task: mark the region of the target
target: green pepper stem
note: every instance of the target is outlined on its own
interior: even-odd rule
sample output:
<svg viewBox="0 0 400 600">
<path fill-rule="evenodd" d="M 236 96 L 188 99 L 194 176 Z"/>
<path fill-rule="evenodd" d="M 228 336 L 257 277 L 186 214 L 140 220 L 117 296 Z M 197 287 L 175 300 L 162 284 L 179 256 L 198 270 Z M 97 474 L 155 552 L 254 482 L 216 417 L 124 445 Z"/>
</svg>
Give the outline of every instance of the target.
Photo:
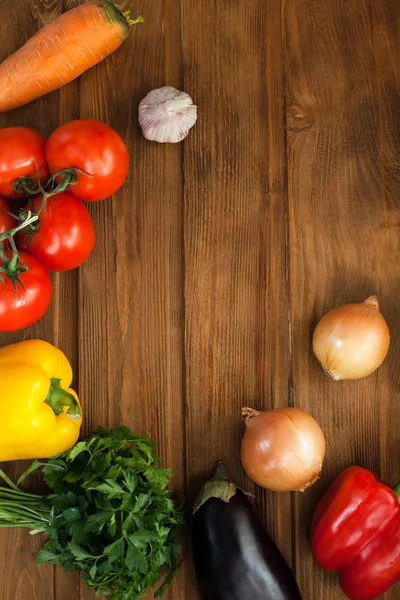
<svg viewBox="0 0 400 600">
<path fill-rule="evenodd" d="M 67 415 L 73 420 L 81 417 L 81 410 L 75 397 L 60 386 L 60 379 L 55 378 L 51 378 L 51 385 L 45 402 L 50 406 L 56 415 L 58 415 L 64 412 L 64 407 L 68 406 Z"/>
<path fill-rule="evenodd" d="M 397 497 L 400 504 L 400 480 L 393 489 L 392 487 L 394 493 Z"/>
</svg>

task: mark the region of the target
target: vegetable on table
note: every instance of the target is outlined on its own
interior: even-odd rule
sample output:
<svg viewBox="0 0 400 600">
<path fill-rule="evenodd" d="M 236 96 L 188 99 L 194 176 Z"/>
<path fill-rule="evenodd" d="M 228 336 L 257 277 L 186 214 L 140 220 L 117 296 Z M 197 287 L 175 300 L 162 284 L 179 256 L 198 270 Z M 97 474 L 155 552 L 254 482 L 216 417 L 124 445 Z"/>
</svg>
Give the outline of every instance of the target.
<svg viewBox="0 0 400 600">
<path fill-rule="evenodd" d="M 1 428 L 0 443 L 0 461 L 40 458 L 53 456 L 72 447 L 77 442 L 82 421 L 80 404 L 76 393 L 69 387 L 72 380 L 72 369 L 66 357 L 60 350 L 49 343 L 41 340 L 28 340 L 0 348 L 0 379 L 2 383 L 0 397 Z"/>
<path fill-rule="evenodd" d="M 82 264 L 92 252 L 95 242 L 95 232 L 91 218 L 85 206 L 77 199 L 70 194 L 65 192 L 50 197 L 42 207 L 43 195 L 34 196 L 26 207 L 24 214 L 31 212 L 39 216 L 38 220 L 33 223 L 22 231 L 17 238 L 17 246 L 40 261 L 48 271 L 64 271 L 76 268 Z"/>
<path fill-rule="evenodd" d="M 38 260 L 24 252 L 19 251 L 17 263 L 13 261 L 13 257 L 10 251 L 6 251 L 3 258 L 0 248 L 0 331 L 7 332 L 23 329 L 38 321 L 44 315 L 50 304 L 52 293 L 52 285 L 48 272 Z"/>
<path fill-rule="evenodd" d="M 125 143 L 117 132 L 103 122 L 93 119 L 78 119 L 67 123 L 56 129 L 50 136 L 47 143 L 46 152 L 49 168 L 52 175 L 60 171 L 71 168 L 79 169 L 83 172 L 77 175 L 78 180 L 76 185 L 68 190 L 70 194 L 83 201 L 99 201 L 115 193 L 123 184 L 127 176 L 129 164 L 129 155 Z"/>
<path fill-rule="evenodd" d="M 12 182 L 21 177 L 33 176 L 36 175 L 43 184 L 48 181 L 49 174 L 46 159 L 46 140 L 40 133 L 33 129 L 26 127 L 15 126 L 0 129 L 0 195 L 6 198 L 23 198 L 23 193 L 16 191 L 12 186 Z M 0 84 L 0 98 L 4 89 Z"/>
<path fill-rule="evenodd" d="M 25 232 L 31 233 L 36 230 L 35 226 L 49 198 L 55 197 L 77 183 L 77 177 L 78 169 L 65 169 L 49 179 L 44 189 L 38 177 L 22 177 L 11 183 L 14 190 L 23 192 L 27 197 L 34 197 L 41 193 L 40 205 L 35 211 L 34 207 L 35 201 L 31 199 L 26 210 L 21 210 L 18 215 L 13 216 L 20 222 L 12 228 L 0 233 L 0 283 L 2 288 L 0 292 L 0 331 L 13 331 L 27 327 L 42 317 L 49 305 L 52 291 L 51 282 L 48 272 L 41 262 L 26 252 L 18 250 L 15 239 Z M 53 238 L 53 242 L 58 244 L 63 240 L 64 246 L 64 262 L 62 266 L 67 267 L 67 258 L 70 266 L 80 256 L 87 251 L 87 247 L 82 245 L 79 251 L 74 253 L 72 247 L 65 251 L 65 236 L 61 241 L 61 234 L 57 240 Z M 69 228 L 70 235 L 69 242 L 74 241 L 75 232 Z M 88 217 L 83 206 L 80 214 Z M 88 235 L 91 230 L 89 224 L 86 228 Z M 47 227 L 48 223 L 46 219 L 43 224 Z M 60 179 L 60 183 L 56 184 L 56 179 Z M 85 226 L 83 221 L 80 227 Z M 89 247 L 91 242 L 88 236 Z"/>
<path fill-rule="evenodd" d="M 318 505 L 313 518 L 311 529 L 311 545 L 313 556 L 321 568 L 327 571 L 338 571 L 340 584 L 345 594 L 352 600 L 373 600 L 390 588 L 400 577 L 400 484 L 392 490 L 384 484 L 369 470 L 356 466 L 351 466 L 343 471 L 334 481 Z"/>
<path fill-rule="evenodd" d="M 195 125 L 197 118 L 197 106 L 193 104 L 192 98 L 186 93 L 178 90 L 170 86 L 165 86 L 161 88 L 153 90 L 147 94 L 145 98 L 140 102 L 138 115 L 139 121 L 144 137 L 149 140 L 161 143 L 176 143 L 181 141 L 186 138 L 191 128 Z"/>
<path fill-rule="evenodd" d="M 14 331 L 30 326 L 43 316 L 50 303 L 52 291 L 51 281 L 47 270 L 41 261 L 54 270 L 64 270 L 77 267 L 90 253 L 94 244 L 94 230 L 88 211 L 74 198 L 66 194 L 61 198 L 58 196 L 78 183 L 78 176 L 93 177 L 77 168 L 68 168 L 54 174 L 43 187 L 38 173 L 33 176 L 23 176 L 11 182 L 12 189 L 17 193 L 21 193 L 29 198 L 28 206 L 10 217 L 18 223 L 0 234 L 0 331 Z M 40 261 L 28 252 L 18 250 L 16 242 L 19 238 L 20 245 L 32 243 L 33 254 L 40 256 Z M 8 218 L 7 210 L 0 219 L 4 226 Z M 50 198 L 50 208 L 45 208 Z M 32 242 L 32 237 L 37 235 L 37 240 Z"/>
<path fill-rule="evenodd" d="M 326 447 L 324 435 L 319 425 L 313 417 L 300 409 L 289 407 L 260 412 L 248 407 L 241 409 L 246 429 L 241 443 L 241 459 L 243 468 L 251 479 L 259 485 L 270 490 L 279 492 L 294 491 L 303 491 L 314 483 L 319 477 L 324 460 Z"/>
<path fill-rule="evenodd" d="M 361 303 L 347 304 L 334 308 L 322 317 L 314 331 L 313 340 L 313 350 L 316 357 L 327 374 L 335 380 L 359 379 L 373 373 L 383 362 L 388 352 L 390 343 L 390 333 L 385 320 L 380 311 L 376 296 L 372 296 Z"/>
<path fill-rule="evenodd" d="M 21 229 L 33 222 L 39 218 L 28 213 L 26 221 L 0 234 L 0 331 L 13 331 L 25 328 L 34 323 L 44 315 L 51 301 L 52 289 L 51 281 L 48 273 L 41 263 L 28 254 L 18 251 L 15 244 L 14 237 Z M 6 248 L 8 243 L 12 250 Z"/>
<path fill-rule="evenodd" d="M 168 573 L 156 596 L 161 594 L 177 571 L 180 548 L 175 542 L 176 527 L 183 522 L 181 511 L 176 508 L 166 489 L 171 472 L 159 466 L 160 459 L 154 457 L 154 445 L 149 439 L 133 433 L 126 427 L 121 426 L 110 430 L 101 426 L 89 440 L 80 442 L 73 448 L 44 463 L 36 460 L 19 480 L 18 485 L 32 472 L 40 470 L 51 492 L 47 497 L 25 493 L 2 474 L 9 487 L 0 488 L 0 527 L 29 527 L 32 533 L 45 532 L 49 538 L 38 556 L 38 563 L 48 562 L 62 567 L 67 571 L 79 570 L 84 580 L 98 595 L 102 594 L 115 600 L 134 600 L 144 596 L 147 589 L 159 582 L 162 566 L 168 567 Z"/>
<path fill-rule="evenodd" d="M 205 600 L 301 600 L 300 591 L 289 567 L 276 546 L 260 522 L 248 498 L 230 479 L 224 465 L 220 463 L 213 478 L 206 483 L 196 502 L 192 519 L 192 547 L 194 564 L 201 598 Z"/>
<path fill-rule="evenodd" d="M 79 76 L 88 69 L 100 62 L 119 47 L 127 36 L 131 24 L 144 21 L 142 17 L 132 21 L 128 12 L 121 12 L 111 0 L 88 0 L 75 8 L 71 9 L 43 27 L 16 52 L 0 64 L 0 112 L 12 110 L 61 87 Z"/>
</svg>

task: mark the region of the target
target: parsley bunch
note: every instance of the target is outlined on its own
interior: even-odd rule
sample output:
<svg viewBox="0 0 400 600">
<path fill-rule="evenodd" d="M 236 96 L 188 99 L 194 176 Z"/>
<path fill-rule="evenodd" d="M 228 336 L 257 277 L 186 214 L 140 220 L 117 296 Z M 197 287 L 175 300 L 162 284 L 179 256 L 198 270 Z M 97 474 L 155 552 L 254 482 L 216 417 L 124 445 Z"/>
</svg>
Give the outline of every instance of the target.
<svg viewBox="0 0 400 600">
<path fill-rule="evenodd" d="M 15 486 L 4 473 L 0 472 L 9 487 L 0 488 L 0 527 L 29 527 L 32 533 L 45 532 L 49 538 L 38 555 L 38 562 L 47 562 L 61 566 L 67 571 L 79 570 L 88 586 L 94 588 L 97 595 L 103 594 L 110 600 L 134 600 L 145 595 L 147 588 L 154 586 L 160 578 L 161 567 L 166 564 L 169 568 L 168 575 L 156 595 L 161 595 L 176 573 L 180 547 L 174 543 L 176 527 L 183 522 L 182 512 L 176 508 L 166 489 L 170 475 L 170 470 L 159 467 L 159 458 L 154 457 L 154 443 L 133 433 L 125 426 L 110 430 L 100 426 L 95 435 L 87 441 L 78 442 L 72 449 L 44 462 L 34 461 Z M 23 492 L 18 486 L 31 472 L 42 470 L 46 482 L 52 493 L 46 497 Z"/>
</svg>

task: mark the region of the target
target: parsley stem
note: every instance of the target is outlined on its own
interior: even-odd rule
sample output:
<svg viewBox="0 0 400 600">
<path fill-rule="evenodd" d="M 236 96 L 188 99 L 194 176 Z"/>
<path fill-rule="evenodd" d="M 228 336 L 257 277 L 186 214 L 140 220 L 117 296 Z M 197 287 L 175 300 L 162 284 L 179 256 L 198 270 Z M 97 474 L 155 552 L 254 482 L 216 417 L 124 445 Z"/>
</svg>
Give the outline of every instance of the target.
<svg viewBox="0 0 400 600">
<path fill-rule="evenodd" d="M 4 497 L 11 498 L 19 497 L 23 497 L 25 501 L 38 501 L 38 502 L 43 500 L 42 496 L 22 491 L 24 490 L 11 489 L 0 487 L 0 498 Z"/>
<path fill-rule="evenodd" d="M 0 469 L 0 477 L 6 482 L 9 487 L 15 491 L 19 491 L 19 489 L 17 485 L 8 477 L 4 471 Z M 1 489 L 7 489 L 5 488 L 0 488 Z"/>
<path fill-rule="evenodd" d="M 6 528 L 25 527 L 37 531 L 39 530 L 44 532 L 45 531 L 45 527 L 41 524 L 35 521 L 27 521 L 19 520 L 14 522 L 10 521 L 6 522 L 0 521 L 0 528 Z"/>
<path fill-rule="evenodd" d="M 50 506 L 42 496 L 25 492 L 13 484 L 10 488 L 0 487 L 0 528 L 11 527 L 26 527 L 37 530 L 44 530 L 46 526 L 50 523 Z M 8 484 L 10 480 L 2 471 L 1 476 Z"/>
<path fill-rule="evenodd" d="M 0 502 L 0 521 L 4 519 L 8 519 L 12 516 L 17 519 L 28 517 L 32 519 L 32 515 L 39 520 L 49 522 L 50 520 L 50 510 L 46 511 L 40 506 L 35 510 L 31 509 L 19 504 L 11 504 L 8 502 Z"/>
<path fill-rule="evenodd" d="M 38 510 L 34 510 L 22 504 L 18 504 L 16 501 L 11 504 L 7 501 L 0 501 L 0 507 L 4 507 L 5 512 L 14 512 L 16 513 L 29 512 L 38 516 L 43 515 L 50 516 L 50 510 L 46 510 L 43 505 L 36 505 L 37 509 Z M 0 511 L 0 518 L 1 516 L 1 509 Z"/>
</svg>

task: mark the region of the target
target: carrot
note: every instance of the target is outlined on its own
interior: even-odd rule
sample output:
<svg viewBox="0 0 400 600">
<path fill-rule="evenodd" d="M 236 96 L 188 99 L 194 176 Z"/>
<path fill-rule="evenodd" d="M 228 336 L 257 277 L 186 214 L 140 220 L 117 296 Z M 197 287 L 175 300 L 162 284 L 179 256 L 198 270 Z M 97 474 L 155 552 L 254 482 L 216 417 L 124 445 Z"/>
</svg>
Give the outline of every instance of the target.
<svg viewBox="0 0 400 600">
<path fill-rule="evenodd" d="M 101 61 L 119 47 L 127 36 L 130 24 L 144 21 L 141 17 L 134 21 L 129 16 L 129 12 L 122 12 L 109 0 L 89 0 L 81 5 L 65 13 L 43 27 L 18 50 L 0 64 L 0 112 L 12 110 L 61 87 L 79 76 L 85 71 Z"/>
</svg>

